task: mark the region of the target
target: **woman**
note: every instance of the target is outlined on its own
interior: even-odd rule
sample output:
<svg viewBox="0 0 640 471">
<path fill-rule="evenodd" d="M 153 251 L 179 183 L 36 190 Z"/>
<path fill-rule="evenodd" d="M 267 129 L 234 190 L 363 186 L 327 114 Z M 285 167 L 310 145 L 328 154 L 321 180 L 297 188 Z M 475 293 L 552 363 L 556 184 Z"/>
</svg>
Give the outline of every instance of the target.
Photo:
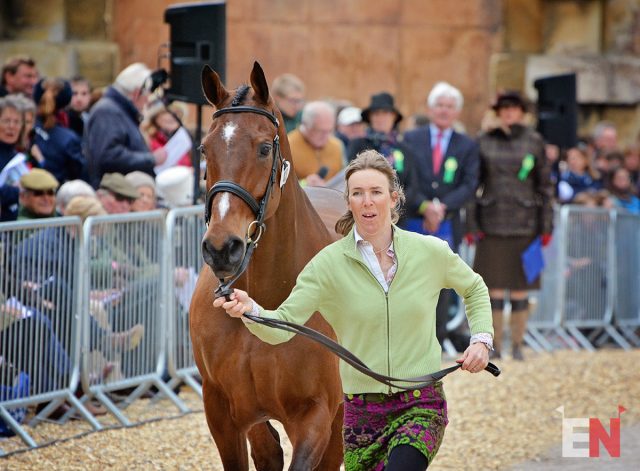
<svg viewBox="0 0 640 471">
<path fill-rule="evenodd" d="M 580 143 L 578 146 L 571 148 L 567 151 L 566 170 L 562 171 L 560 175 L 560 180 L 558 184 L 558 193 L 560 201 L 564 203 L 570 201 L 578 194 L 584 191 L 595 191 L 599 190 L 603 187 L 600 175 L 592 163 L 592 159 L 590 151 L 586 144 Z"/>
<path fill-rule="evenodd" d="M 479 137 L 480 161 L 479 195 L 469 209 L 467 217 L 470 232 L 478 239 L 474 268 L 483 278 L 489 288 L 493 316 L 495 357 L 500 357 L 502 348 L 502 329 L 503 309 L 506 290 L 510 291 L 512 356 L 515 360 L 523 360 L 522 345 L 529 310 L 527 291 L 539 289 L 539 277 L 529 284 L 524 271 L 521 255 L 537 237 L 542 236 L 542 244 L 546 245 L 550 239 L 553 212 L 552 205 L 553 186 L 550 179 L 550 169 L 545 156 L 544 142 L 540 136 L 524 124 L 527 105 L 518 92 L 507 92 L 499 95 L 493 107 L 497 120 Z"/>
<path fill-rule="evenodd" d="M 609 184 L 609 190 L 613 198 L 614 205 L 625 210 L 637 215 L 640 214 L 640 200 L 635 193 L 630 173 L 625 167 L 618 167 L 612 171 Z"/>
<path fill-rule="evenodd" d="M 346 236 L 318 253 L 301 272 L 292 293 L 277 310 L 268 311 L 257 305 L 244 291 L 234 290 L 231 302 L 219 297 L 214 302 L 214 307 L 223 307 L 232 317 L 240 317 L 245 311 L 261 316 L 303 323 L 316 311 L 320 312 L 334 329 L 340 342 L 374 370 L 392 376 L 413 377 L 440 370 L 441 349 L 435 334 L 435 308 L 441 288 L 454 288 L 465 300 L 473 337 L 472 342 L 458 361 L 466 371 L 480 372 L 487 364 L 492 341 L 492 327 L 487 289 L 482 280 L 442 240 L 402 230 L 395 226 L 398 216 L 398 209 L 404 198 L 392 167 L 382 155 L 371 149 L 362 153 L 347 166 L 345 175 L 348 210 L 336 224 L 336 231 Z M 346 470 L 424 470 L 432 461 L 441 443 L 448 420 L 445 396 L 440 382 L 422 389 L 407 392 L 388 387 L 359 373 L 346 364 L 341 364 L 340 371 L 345 398 L 344 435 Z M 262 340 L 274 344 L 289 340 L 292 335 L 247 322 L 246 327 Z"/>
<path fill-rule="evenodd" d="M 61 184 L 69 180 L 78 179 L 88 180 L 85 158 L 82 153 L 80 138 L 72 131 L 61 124 L 68 120 L 63 110 L 71 100 L 72 92 L 70 84 L 66 81 L 57 79 L 41 79 L 34 88 L 34 100 L 37 106 L 37 116 L 34 142 L 43 157 L 41 167 L 52 173 Z"/>
<path fill-rule="evenodd" d="M 157 208 L 156 184 L 154 178 L 144 172 L 134 171 L 125 175 L 125 179 L 135 187 L 139 196 L 131 205 L 131 210 L 134 212 L 151 211 Z"/>
<path fill-rule="evenodd" d="M 19 197 L 18 183 L 21 176 L 28 172 L 25 156 L 17 150 L 23 126 L 23 119 L 20 100 L 14 94 L 0 99 L 0 222 L 16 220 L 17 216 Z"/>
<path fill-rule="evenodd" d="M 402 141 L 397 128 L 403 117 L 399 110 L 395 106 L 393 96 L 385 91 L 372 96 L 369 106 L 362 111 L 362 120 L 369 125 L 365 137 L 351 140 L 346 151 L 347 160 L 351 161 L 362 151 L 368 149 L 374 149 L 383 155 L 389 162 L 395 170 L 402 185 L 406 184 L 406 173 L 411 157 L 411 151 Z"/>
<path fill-rule="evenodd" d="M 142 130 L 152 152 L 165 146 L 173 135 L 179 130 L 182 125 L 181 120 L 184 113 L 177 103 L 167 105 L 161 100 L 157 100 L 148 106 L 145 112 L 145 118 L 141 125 Z M 176 165 L 189 167 L 192 165 L 190 150 L 179 159 Z"/>
</svg>

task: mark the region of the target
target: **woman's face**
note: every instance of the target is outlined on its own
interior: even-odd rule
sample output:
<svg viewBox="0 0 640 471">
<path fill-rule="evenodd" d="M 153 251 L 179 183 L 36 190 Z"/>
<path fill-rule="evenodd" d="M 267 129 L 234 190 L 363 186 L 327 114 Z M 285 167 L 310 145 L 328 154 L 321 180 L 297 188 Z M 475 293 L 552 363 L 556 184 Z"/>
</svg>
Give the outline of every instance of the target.
<svg viewBox="0 0 640 471">
<path fill-rule="evenodd" d="M 155 119 L 156 126 L 166 134 L 170 135 L 174 133 L 180 126 L 179 122 L 176 119 L 171 113 L 165 111 L 160 113 Z"/>
<path fill-rule="evenodd" d="M 355 171 L 348 179 L 348 207 L 352 212 L 358 231 L 365 239 L 382 233 L 391 228 L 391 209 L 395 206 L 398 197 L 397 192 L 391 193 L 389 182 L 386 176 L 378 170 L 370 169 Z"/>
<path fill-rule="evenodd" d="M 586 158 L 578 149 L 572 148 L 567 151 L 567 165 L 570 171 L 574 173 L 581 174 L 586 170 L 587 166 L 587 162 Z"/>
<path fill-rule="evenodd" d="M 5 108 L 0 115 L 0 141 L 7 144 L 15 145 L 18 140 L 23 123 L 23 119 L 20 112 L 12 108 Z"/>
<path fill-rule="evenodd" d="M 142 186 L 137 188 L 139 196 L 132 204 L 131 210 L 135 212 L 146 211 L 150 211 L 156 209 L 156 198 L 155 193 L 153 189 L 147 186 Z"/>
<path fill-rule="evenodd" d="M 497 114 L 503 125 L 507 127 L 512 125 L 521 123 L 524 116 L 524 112 L 520 106 L 516 105 L 510 105 L 499 108 Z"/>
<path fill-rule="evenodd" d="M 620 168 L 615 171 L 612 179 L 612 183 L 613 187 L 619 190 L 626 191 L 630 189 L 631 185 L 631 180 L 629 172 L 625 168 Z"/>
<path fill-rule="evenodd" d="M 396 120 L 396 113 L 390 110 L 376 110 L 370 112 L 369 117 L 371 127 L 374 131 L 382 133 L 388 133 L 392 131 Z"/>
</svg>

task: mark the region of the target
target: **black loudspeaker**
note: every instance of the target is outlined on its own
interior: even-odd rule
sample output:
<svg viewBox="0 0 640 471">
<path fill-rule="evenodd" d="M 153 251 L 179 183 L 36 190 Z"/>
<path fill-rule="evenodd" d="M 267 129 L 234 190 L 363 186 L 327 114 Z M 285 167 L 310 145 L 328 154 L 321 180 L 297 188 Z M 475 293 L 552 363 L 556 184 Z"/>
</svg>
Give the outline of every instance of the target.
<svg viewBox="0 0 640 471">
<path fill-rule="evenodd" d="M 537 79 L 533 84 L 538 92 L 538 100 L 537 104 L 538 122 L 537 129 L 547 142 L 565 149 L 573 147 L 577 144 L 577 115 L 576 74 L 566 74 Z"/>
<path fill-rule="evenodd" d="M 169 99 L 203 105 L 207 103 L 201 88 L 201 72 L 204 65 L 208 64 L 218 73 L 224 83 L 225 77 L 226 51 L 226 6 L 224 1 L 187 4 L 179 4 L 168 7 L 165 11 L 164 21 L 170 25 L 170 73 L 171 85 L 166 94 Z"/>
</svg>

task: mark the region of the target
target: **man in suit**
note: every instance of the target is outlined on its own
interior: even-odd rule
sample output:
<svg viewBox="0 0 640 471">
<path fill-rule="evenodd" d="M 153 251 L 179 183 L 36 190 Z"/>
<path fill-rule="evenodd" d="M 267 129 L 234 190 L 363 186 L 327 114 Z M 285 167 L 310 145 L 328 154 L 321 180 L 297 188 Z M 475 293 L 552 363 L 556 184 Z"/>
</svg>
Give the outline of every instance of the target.
<svg viewBox="0 0 640 471">
<path fill-rule="evenodd" d="M 460 91 L 446 82 L 439 82 L 432 89 L 427 100 L 428 114 L 430 123 L 405 133 L 403 143 L 412 151 L 413 159 L 406 188 L 407 200 L 407 212 L 403 227 L 414 231 L 437 236 L 447 241 L 452 249 L 457 252 L 463 233 L 460 211 L 468 200 L 473 197 L 478 184 L 479 154 L 476 142 L 467 136 L 454 130 L 453 125 L 459 115 L 463 105 L 463 98 Z M 468 345 L 467 338 L 462 338 L 456 334 L 447 332 L 446 327 L 451 296 L 450 290 L 442 290 L 437 309 L 437 337 L 441 344 L 448 336 L 457 350 L 462 352 Z"/>
</svg>

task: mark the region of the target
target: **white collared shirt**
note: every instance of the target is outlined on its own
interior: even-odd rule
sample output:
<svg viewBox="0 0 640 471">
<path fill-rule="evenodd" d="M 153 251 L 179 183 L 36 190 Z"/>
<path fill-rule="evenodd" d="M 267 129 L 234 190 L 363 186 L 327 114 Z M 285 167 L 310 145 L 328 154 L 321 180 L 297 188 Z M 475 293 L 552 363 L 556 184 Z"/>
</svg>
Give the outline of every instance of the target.
<svg viewBox="0 0 640 471">
<path fill-rule="evenodd" d="M 389 284 L 392 280 L 397 270 L 397 257 L 396 257 L 393 245 L 393 238 L 390 245 L 386 250 L 386 254 L 393 259 L 393 264 L 385 275 L 384 274 L 376 255 L 372 244 L 367 241 L 359 234 L 355 225 L 354 226 L 354 234 L 356 246 L 357 249 L 362 256 L 364 261 L 372 273 L 383 288 L 387 293 L 389 288 Z"/>
</svg>

